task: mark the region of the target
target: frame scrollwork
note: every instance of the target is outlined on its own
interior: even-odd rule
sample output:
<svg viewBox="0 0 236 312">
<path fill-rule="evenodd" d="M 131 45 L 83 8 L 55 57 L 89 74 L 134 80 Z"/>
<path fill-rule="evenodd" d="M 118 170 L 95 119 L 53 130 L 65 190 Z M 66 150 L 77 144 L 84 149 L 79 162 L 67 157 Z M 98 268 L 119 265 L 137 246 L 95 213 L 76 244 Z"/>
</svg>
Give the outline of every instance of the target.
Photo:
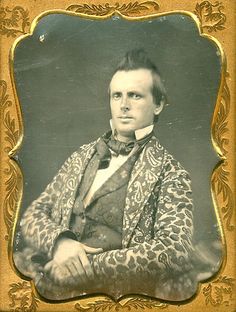
<svg viewBox="0 0 236 312">
<path fill-rule="evenodd" d="M 129 311 L 140 311 L 140 309 L 146 309 L 144 308 L 152 309 L 156 308 L 163 309 L 167 308 L 168 305 L 155 300 L 140 298 L 134 298 L 123 300 L 119 302 L 116 302 L 108 298 L 105 299 L 99 300 L 98 300 L 94 303 L 88 303 L 84 305 L 77 303 L 75 305 L 75 309 L 80 312 L 95 312 L 100 311 L 104 312 L 115 311 L 123 311 L 121 310 L 126 309 Z"/>
<path fill-rule="evenodd" d="M 6 7 L 0 7 L 0 33 L 1 35 L 5 35 L 8 37 L 14 37 L 14 38 L 21 34 L 26 34 L 29 26 L 30 25 L 29 18 L 29 12 L 22 7 L 20 6 L 16 6 L 13 8 L 9 8 L 8 6 Z"/>
<path fill-rule="evenodd" d="M 110 15 L 116 12 L 126 16 L 144 15 L 160 11 L 160 4 L 155 1 L 136 2 L 122 4 L 117 3 L 113 4 L 108 3 L 104 4 L 75 4 L 68 6 L 66 10 L 76 13 L 81 13 L 93 16 L 103 16 Z M 121 311 L 126 308 L 129 311 L 137 311 L 146 309 L 151 310 L 156 308 L 165 309 L 170 306 L 152 299 L 136 298 L 129 298 L 121 302 L 115 302 L 109 298 L 105 298 L 100 300 L 94 300 L 90 303 L 84 305 L 78 302 L 73 307 L 78 311 L 85 311 L 89 312 L 102 311 Z M 222 196 L 224 206 L 221 208 L 222 218 L 225 222 L 227 231 L 231 231 L 236 228 L 232 223 L 234 200 L 234 196 L 229 184 L 229 177 L 230 173 L 227 167 L 228 163 L 225 159 L 222 164 L 216 169 L 212 178 L 213 192 L 218 196 Z M 6 240 L 11 231 L 13 223 L 20 192 L 21 177 L 13 161 L 9 159 L 4 172 L 7 177 L 5 183 L 6 195 L 4 201 L 4 219 L 7 230 Z M 0 6 L 0 34 L 7 37 L 15 38 L 20 35 L 27 33 L 30 25 L 29 11 L 20 6 L 16 6 L 12 8 Z M 7 82 L 4 80 L 0 80 L 0 102 L 1 116 L 0 120 L 3 124 L 5 145 L 4 153 L 8 154 L 16 145 L 20 138 L 20 133 L 17 122 L 11 114 L 9 108 L 14 105 L 7 92 Z M 201 293 L 204 296 L 206 305 L 219 306 L 227 306 L 232 302 L 233 298 L 235 283 L 235 279 L 227 276 L 221 276 L 207 284 L 203 285 Z M 209 1 L 205 1 L 196 4 L 194 13 L 199 19 L 201 29 L 210 33 L 225 30 L 226 15 L 223 11 L 224 7 L 221 1 L 217 1 L 213 4 Z M 216 116 L 212 125 L 212 132 L 215 140 L 224 157 L 227 155 L 227 147 L 229 142 L 227 137 L 228 127 L 228 119 L 230 111 L 230 93 L 225 76 L 224 85 L 222 89 L 220 104 Z M 10 288 L 8 294 L 10 301 L 9 308 L 13 311 L 23 311 L 36 312 L 40 301 L 35 295 L 32 289 L 30 282 L 22 281 L 22 282 L 10 284 Z"/>
<path fill-rule="evenodd" d="M 223 7 L 222 2 L 216 1 L 213 5 L 211 2 L 207 1 L 203 1 L 203 2 L 197 4 L 194 12 L 200 20 L 202 29 L 206 29 L 209 33 L 214 32 L 220 31 L 225 29 L 226 15 L 221 11 L 225 8 Z"/>
<path fill-rule="evenodd" d="M 132 2 L 125 4 L 119 4 L 118 2 L 113 5 L 107 3 L 104 5 L 88 4 L 70 5 L 66 10 L 71 11 L 77 13 L 81 13 L 89 15 L 104 16 L 109 15 L 115 12 L 121 13 L 123 15 L 129 16 L 133 15 L 142 14 L 150 10 L 150 9 L 156 12 L 159 10 L 159 4 L 155 1 L 147 1 L 139 3 L 137 0 L 136 2 Z"/>
<path fill-rule="evenodd" d="M 5 183 L 6 189 L 6 195 L 4 201 L 4 219 L 7 229 L 7 234 L 5 237 L 7 240 L 11 228 L 13 224 L 15 212 L 19 198 L 19 193 L 20 177 L 16 170 L 16 168 L 10 158 L 7 163 L 8 167 L 4 169 L 4 172 L 8 177 Z M 4 135 L 5 142 L 7 143 L 4 151 L 8 154 L 16 145 L 20 137 L 19 129 L 16 124 L 16 120 L 11 116 L 9 109 L 12 105 L 12 101 L 9 99 L 9 95 L 7 93 L 7 85 L 6 81 L 2 80 L 0 82 L 0 100 L 1 116 L 2 122 L 5 127 Z"/>
<path fill-rule="evenodd" d="M 235 279 L 225 276 L 221 276 L 214 281 L 203 288 L 202 292 L 205 297 L 205 301 L 206 305 L 210 304 L 215 307 L 218 306 L 222 305 L 229 306 L 232 302 L 232 298 L 234 293 L 235 287 Z"/>
<path fill-rule="evenodd" d="M 38 307 L 39 299 L 34 296 L 31 285 L 29 282 L 23 281 L 24 282 L 20 282 L 11 284 L 8 293 L 10 299 L 10 303 L 9 306 L 12 312 L 18 312 L 22 311 L 27 312 L 36 312 L 36 311 Z"/>
</svg>

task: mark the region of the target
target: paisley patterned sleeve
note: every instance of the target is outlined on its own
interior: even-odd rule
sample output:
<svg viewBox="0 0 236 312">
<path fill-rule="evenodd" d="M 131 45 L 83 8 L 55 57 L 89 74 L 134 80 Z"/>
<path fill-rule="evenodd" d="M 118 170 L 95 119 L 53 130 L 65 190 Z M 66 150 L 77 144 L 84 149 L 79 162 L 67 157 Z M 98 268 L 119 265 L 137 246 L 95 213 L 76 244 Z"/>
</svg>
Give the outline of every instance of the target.
<svg viewBox="0 0 236 312">
<path fill-rule="evenodd" d="M 114 289 L 112 295 L 117 296 L 130 292 L 146 293 L 150 295 L 150 289 L 154 292 L 151 295 L 168 300 L 183 300 L 193 295 L 196 288 L 194 279 L 189 272 L 192 270 L 190 257 L 193 251 L 192 241 L 193 229 L 192 214 L 193 206 L 192 199 L 191 182 L 188 174 L 171 155 L 167 161 L 162 174 L 151 196 L 156 199 L 155 205 L 150 199 L 148 205 L 152 205 L 151 209 L 155 209 L 152 232 L 152 237 L 143 234 L 143 243 L 138 243 L 131 239 L 130 247 L 125 249 L 109 251 L 93 256 L 92 260 L 93 266 L 98 278 L 104 284 L 109 285 L 109 290 Z M 139 235 L 142 235 L 142 229 L 138 229 Z"/>
<path fill-rule="evenodd" d="M 74 238 L 75 235 L 65 226 L 60 222 L 60 215 L 56 216 L 53 216 L 53 210 L 57 212 L 60 208 L 56 206 L 61 195 L 63 187 L 65 187 L 64 182 L 69 173 L 70 168 L 74 157 L 77 157 L 78 152 L 74 152 L 67 160 L 63 165 L 56 176 L 54 177 L 52 181 L 35 201 L 29 206 L 24 214 L 20 224 L 22 233 L 24 238 L 25 242 L 37 252 L 41 253 L 46 254 L 49 259 L 52 257 L 52 252 L 55 241 L 59 235 L 63 233 L 68 236 Z"/>
</svg>

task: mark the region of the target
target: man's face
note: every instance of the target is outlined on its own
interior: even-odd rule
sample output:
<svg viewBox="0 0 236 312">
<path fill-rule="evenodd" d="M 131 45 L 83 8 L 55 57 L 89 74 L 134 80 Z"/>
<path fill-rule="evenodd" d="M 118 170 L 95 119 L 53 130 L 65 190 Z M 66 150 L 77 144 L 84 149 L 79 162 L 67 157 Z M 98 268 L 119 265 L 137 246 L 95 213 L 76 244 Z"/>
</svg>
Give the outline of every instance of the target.
<svg viewBox="0 0 236 312">
<path fill-rule="evenodd" d="M 134 138 L 134 131 L 153 124 L 154 115 L 158 115 L 162 109 L 162 107 L 155 104 L 152 93 L 153 81 L 151 71 L 147 69 L 136 69 L 138 70 L 122 71 L 116 72 L 112 78 L 110 85 L 110 103 L 113 125 L 117 132 L 117 138 L 122 141 L 127 141 L 132 138 Z"/>
</svg>

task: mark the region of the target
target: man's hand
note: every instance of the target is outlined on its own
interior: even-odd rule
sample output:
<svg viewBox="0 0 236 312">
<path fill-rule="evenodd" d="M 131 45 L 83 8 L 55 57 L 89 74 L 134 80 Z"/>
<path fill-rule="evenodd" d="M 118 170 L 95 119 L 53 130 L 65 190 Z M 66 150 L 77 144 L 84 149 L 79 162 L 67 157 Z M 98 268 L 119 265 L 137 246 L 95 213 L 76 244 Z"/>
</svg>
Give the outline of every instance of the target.
<svg viewBox="0 0 236 312">
<path fill-rule="evenodd" d="M 94 254 L 103 252 L 102 248 L 93 248 L 85 245 L 75 240 L 68 238 L 61 238 L 56 244 L 53 259 L 45 265 L 44 270 L 52 278 L 54 282 L 60 285 L 69 283 L 72 284 L 85 284 L 94 279 L 94 273 L 88 258 L 86 254 Z"/>
</svg>

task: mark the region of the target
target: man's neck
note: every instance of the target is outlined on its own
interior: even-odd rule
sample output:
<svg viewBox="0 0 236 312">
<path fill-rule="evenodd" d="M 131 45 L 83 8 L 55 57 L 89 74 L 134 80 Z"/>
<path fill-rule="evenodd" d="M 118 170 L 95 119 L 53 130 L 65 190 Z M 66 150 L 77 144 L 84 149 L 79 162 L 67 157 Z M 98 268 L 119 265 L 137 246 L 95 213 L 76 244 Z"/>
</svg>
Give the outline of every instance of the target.
<svg viewBox="0 0 236 312">
<path fill-rule="evenodd" d="M 143 138 L 147 135 L 151 133 L 153 130 L 154 126 L 153 124 L 143 128 L 135 130 L 131 135 L 127 135 L 127 136 L 121 134 L 117 132 L 115 128 L 114 129 L 112 122 L 112 118 L 110 121 L 110 124 L 114 138 L 122 142 L 127 143 L 132 142 L 136 140 L 139 140 Z"/>
<path fill-rule="evenodd" d="M 135 141 L 136 139 L 134 134 L 131 136 L 124 136 L 120 134 L 115 132 L 114 134 L 114 138 L 119 141 L 122 142 L 127 143 Z"/>
</svg>

